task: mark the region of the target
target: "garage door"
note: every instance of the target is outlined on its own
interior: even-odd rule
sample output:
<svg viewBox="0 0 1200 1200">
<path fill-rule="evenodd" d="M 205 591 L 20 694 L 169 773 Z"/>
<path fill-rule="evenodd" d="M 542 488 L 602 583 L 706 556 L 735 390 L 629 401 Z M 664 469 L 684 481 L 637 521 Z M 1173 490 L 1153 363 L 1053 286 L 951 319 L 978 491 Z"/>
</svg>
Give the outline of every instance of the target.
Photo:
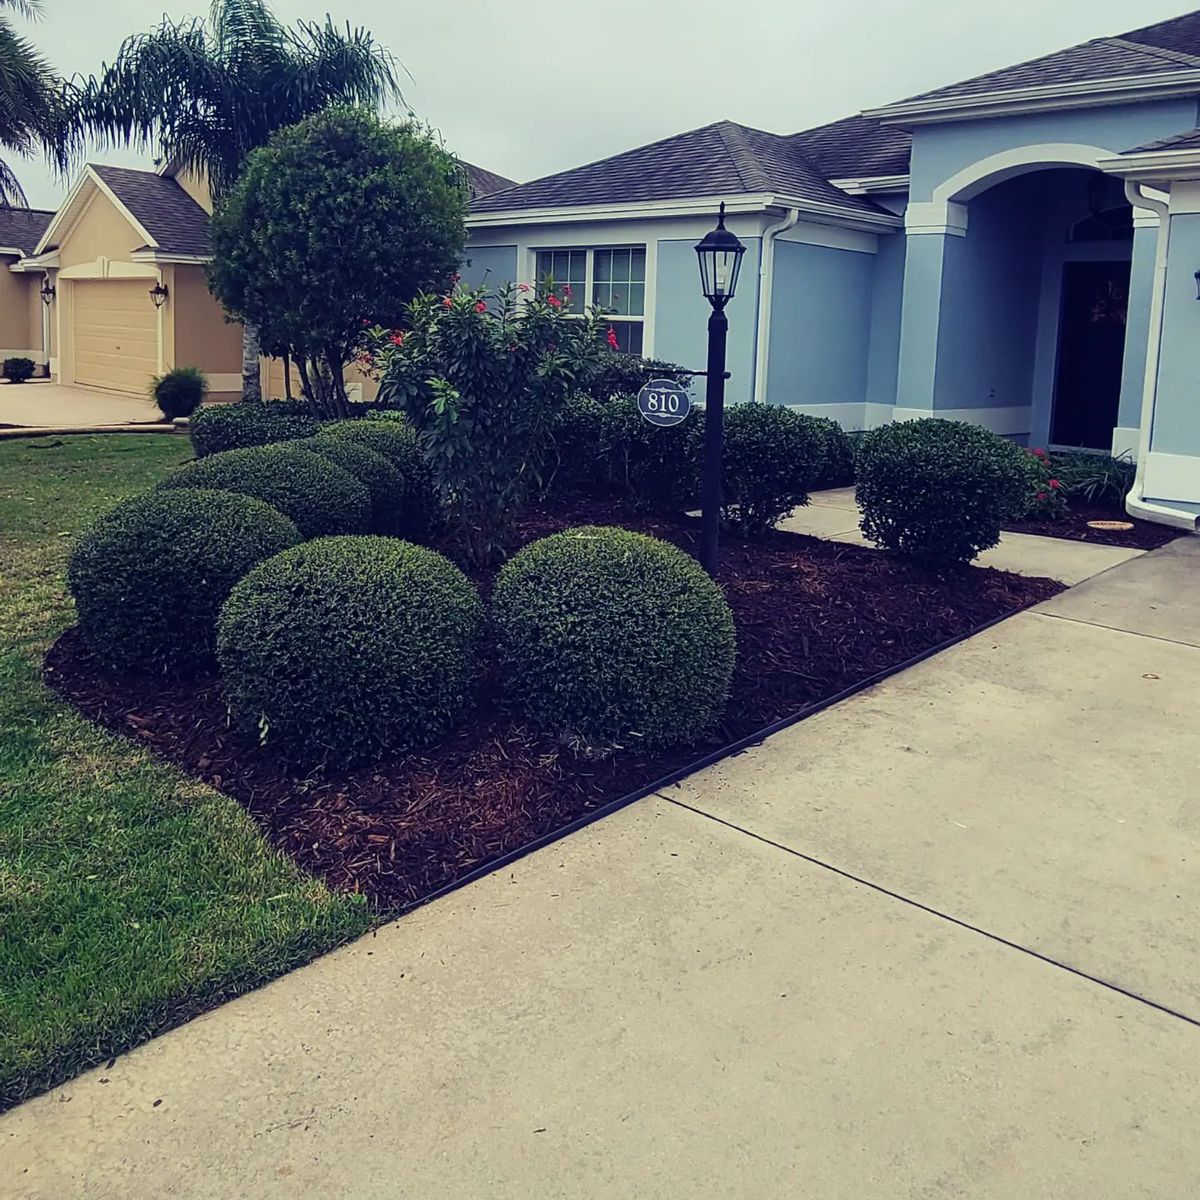
<svg viewBox="0 0 1200 1200">
<path fill-rule="evenodd" d="M 79 281 L 73 284 L 74 378 L 78 384 L 144 395 L 158 366 L 158 314 L 149 295 L 150 284 L 147 280 Z"/>
</svg>

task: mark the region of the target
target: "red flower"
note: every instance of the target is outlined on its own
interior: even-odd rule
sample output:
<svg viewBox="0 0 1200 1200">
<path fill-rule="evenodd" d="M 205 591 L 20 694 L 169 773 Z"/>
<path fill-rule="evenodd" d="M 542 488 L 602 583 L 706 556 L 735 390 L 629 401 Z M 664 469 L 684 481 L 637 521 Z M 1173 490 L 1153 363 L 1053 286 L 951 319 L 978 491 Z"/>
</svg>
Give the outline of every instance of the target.
<svg viewBox="0 0 1200 1200">
<path fill-rule="evenodd" d="M 451 297 L 447 296 L 443 298 L 442 304 L 444 308 L 448 309 L 452 307 L 452 302 Z"/>
<path fill-rule="evenodd" d="M 1045 502 L 1049 498 L 1047 493 L 1043 492 L 1038 492 L 1035 498 L 1040 502 Z"/>
<path fill-rule="evenodd" d="M 569 285 L 565 285 L 563 290 L 564 294 L 564 297 L 568 299 L 572 298 L 573 294 L 571 287 Z"/>
<path fill-rule="evenodd" d="M 1053 478 L 1048 481 L 1049 487 L 1056 490 L 1062 487 L 1061 481 L 1055 478 Z"/>
<path fill-rule="evenodd" d="M 487 312 L 487 306 L 485 302 L 480 301 L 475 304 L 474 309 L 475 312 L 481 314 Z"/>
<path fill-rule="evenodd" d="M 404 341 L 404 333 L 398 330 L 393 332 L 390 340 L 392 344 L 398 347 L 403 345 Z"/>
<path fill-rule="evenodd" d="M 528 293 L 531 289 L 531 285 L 527 283 L 518 283 L 518 290 L 524 293 Z"/>
<path fill-rule="evenodd" d="M 547 296 L 547 303 L 554 308 L 559 308 L 562 306 L 562 302 L 554 295 Z"/>
<path fill-rule="evenodd" d="M 1046 451 L 1040 448 L 1036 448 L 1032 450 L 1033 454 L 1040 459 L 1046 459 Z"/>
<path fill-rule="evenodd" d="M 369 319 L 364 317 L 361 322 L 364 327 L 369 327 L 372 323 Z"/>
<path fill-rule="evenodd" d="M 607 342 L 610 348 L 615 351 L 619 349 L 618 341 L 614 329 L 610 326 L 607 331 Z"/>
</svg>

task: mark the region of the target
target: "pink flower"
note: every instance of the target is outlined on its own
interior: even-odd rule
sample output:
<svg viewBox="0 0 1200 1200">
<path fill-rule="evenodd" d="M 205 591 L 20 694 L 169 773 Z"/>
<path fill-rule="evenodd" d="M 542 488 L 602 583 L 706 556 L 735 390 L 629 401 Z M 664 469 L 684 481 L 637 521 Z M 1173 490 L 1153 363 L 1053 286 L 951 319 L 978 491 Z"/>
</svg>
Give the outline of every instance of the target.
<svg viewBox="0 0 1200 1200">
<path fill-rule="evenodd" d="M 404 333 L 398 330 L 393 332 L 390 340 L 392 344 L 398 347 L 404 345 Z"/>
<path fill-rule="evenodd" d="M 364 317 L 361 322 L 364 327 L 368 327 L 373 323 L 369 319 Z"/>
<path fill-rule="evenodd" d="M 444 308 L 448 309 L 452 307 L 452 302 L 451 297 L 447 296 L 443 298 L 442 304 Z"/>
<path fill-rule="evenodd" d="M 562 307 L 562 302 L 554 295 L 547 296 L 547 303 L 552 307 L 556 309 Z"/>
<path fill-rule="evenodd" d="M 524 293 L 528 293 L 531 289 L 531 285 L 527 283 L 518 283 L 518 290 Z"/>
<path fill-rule="evenodd" d="M 1045 502 L 1049 498 L 1047 493 L 1043 492 L 1038 492 L 1035 498 L 1040 502 Z"/>
<path fill-rule="evenodd" d="M 1049 487 L 1056 490 L 1062 487 L 1061 481 L 1055 478 L 1053 478 L 1048 481 Z"/>
<path fill-rule="evenodd" d="M 572 298 L 573 294 L 571 287 L 569 285 L 565 285 L 563 291 L 564 297 L 568 299 Z"/>
<path fill-rule="evenodd" d="M 479 314 L 485 313 L 487 310 L 487 306 L 485 302 L 480 301 L 475 304 L 474 311 Z"/>
<path fill-rule="evenodd" d="M 1047 457 L 1044 449 L 1040 448 L 1036 448 L 1032 450 L 1033 454 L 1040 459 L 1044 459 Z"/>
<path fill-rule="evenodd" d="M 457 273 L 453 273 L 451 277 L 451 283 L 457 284 L 461 279 L 461 275 Z"/>
<path fill-rule="evenodd" d="M 607 331 L 607 342 L 610 348 L 615 351 L 619 349 L 619 346 L 615 330 L 610 326 Z"/>
</svg>

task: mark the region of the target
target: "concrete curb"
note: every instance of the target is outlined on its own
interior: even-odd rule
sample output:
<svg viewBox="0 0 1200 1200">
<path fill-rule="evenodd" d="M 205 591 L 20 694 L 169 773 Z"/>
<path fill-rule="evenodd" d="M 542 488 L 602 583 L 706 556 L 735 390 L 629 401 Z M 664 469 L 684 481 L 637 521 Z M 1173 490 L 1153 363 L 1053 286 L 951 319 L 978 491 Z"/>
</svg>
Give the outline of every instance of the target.
<svg viewBox="0 0 1200 1200">
<path fill-rule="evenodd" d="M 127 423 L 123 424 L 95 426 L 41 427 L 23 427 L 0 428 L 0 440 L 57 435 L 78 435 L 112 433 L 164 434 L 180 434 L 187 436 L 187 427 L 178 427 L 168 423 Z"/>
</svg>

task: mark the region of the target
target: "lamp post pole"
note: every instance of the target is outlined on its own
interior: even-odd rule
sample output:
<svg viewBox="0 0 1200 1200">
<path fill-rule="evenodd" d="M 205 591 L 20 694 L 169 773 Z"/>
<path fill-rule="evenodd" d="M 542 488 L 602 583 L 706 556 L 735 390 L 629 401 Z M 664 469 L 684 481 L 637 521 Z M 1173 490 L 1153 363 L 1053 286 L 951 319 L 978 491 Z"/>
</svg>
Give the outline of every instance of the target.
<svg viewBox="0 0 1200 1200">
<path fill-rule="evenodd" d="M 702 492 L 702 521 L 700 559 L 702 566 L 715 579 L 719 568 L 719 543 L 723 438 L 723 428 L 728 320 L 723 306 L 713 308 L 708 324 L 707 377 Z"/>
</svg>

